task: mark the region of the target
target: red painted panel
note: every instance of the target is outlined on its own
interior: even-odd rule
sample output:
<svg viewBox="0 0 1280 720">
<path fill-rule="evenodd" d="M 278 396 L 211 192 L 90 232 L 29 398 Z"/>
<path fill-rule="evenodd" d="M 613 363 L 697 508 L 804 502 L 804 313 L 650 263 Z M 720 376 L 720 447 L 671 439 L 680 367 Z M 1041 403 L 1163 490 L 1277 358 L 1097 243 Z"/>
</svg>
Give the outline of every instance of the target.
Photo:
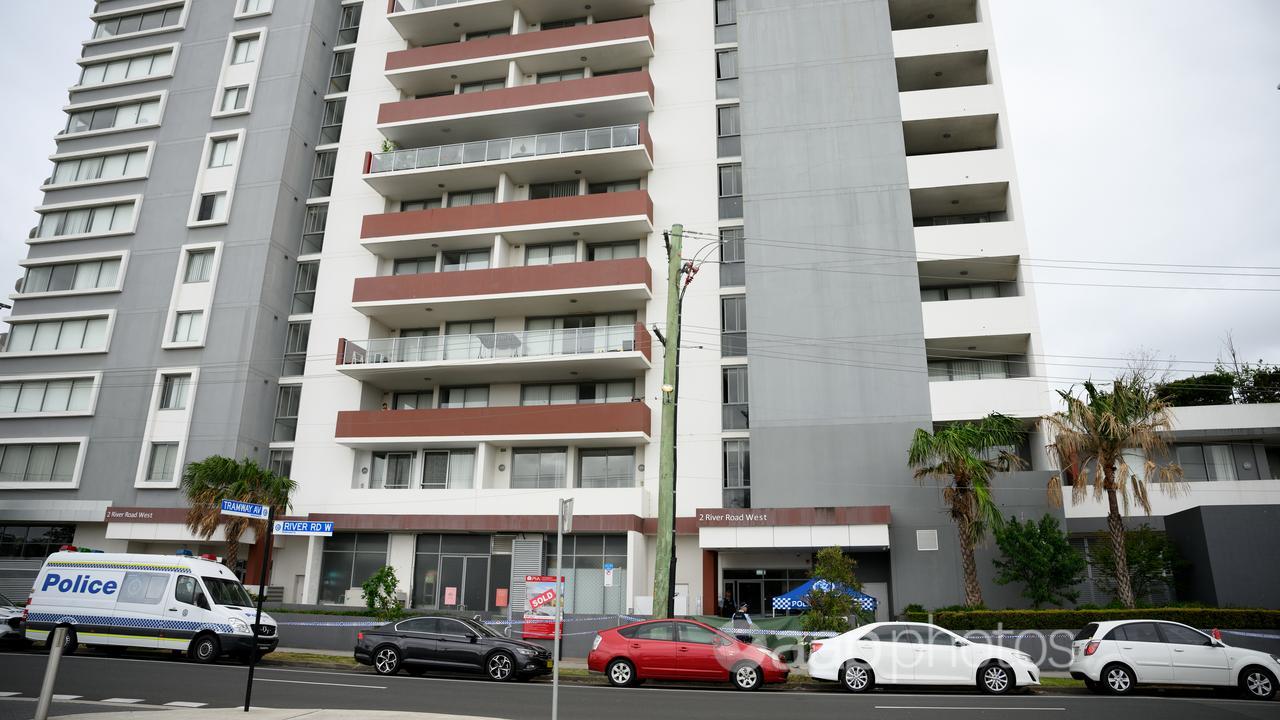
<svg viewBox="0 0 1280 720">
<path fill-rule="evenodd" d="M 416 48 L 388 53 L 385 67 L 387 71 L 515 54 L 634 38 L 648 37 L 652 43 L 653 34 L 648 17 L 643 17 L 544 31 L 532 32 Z"/>
<path fill-rule="evenodd" d="M 343 411 L 338 413 L 336 435 L 340 438 L 474 436 L 509 435 L 579 434 L 634 432 L 650 433 L 650 408 L 642 402 L 552 406 L 513 406 L 478 408 L 443 408 L 416 410 Z"/>
<path fill-rule="evenodd" d="M 513 109 L 526 106 L 568 102 L 639 93 L 646 93 L 652 98 L 654 90 L 648 71 L 633 72 L 553 83 L 526 85 L 483 92 L 407 100 L 382 104 L 379 109 L 378 123 L 392 123 L 464 114 Z"/>
<path fill-rule="evenodd" d="M 651 268 L 644 258 L 624 259 L 525 267 L 498 268 L 457 272 L 359 278 L 355 281 L 352 301 L 356 303 L 545 291 L 551 290 L 643 284 L 651 288 Z"/>
<path fill-rule="evenodd" d="M 652 219 L 652 203 L 646 190 L 507 202 L 495 204 L 368 215 L 362 221 L 361 238 L 372 238 L 555 223 L 644 215 Z"/>
</svg>

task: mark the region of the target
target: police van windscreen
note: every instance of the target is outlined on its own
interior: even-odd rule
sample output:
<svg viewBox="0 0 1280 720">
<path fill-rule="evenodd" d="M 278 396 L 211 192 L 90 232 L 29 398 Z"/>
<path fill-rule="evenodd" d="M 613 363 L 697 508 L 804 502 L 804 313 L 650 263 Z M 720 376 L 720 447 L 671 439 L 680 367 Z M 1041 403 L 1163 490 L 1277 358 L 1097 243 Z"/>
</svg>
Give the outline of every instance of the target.
<svg viewBox="0 0 1280 720">
<path fill-rule="evenodd" d="M 202 579 L 214 603 L 219 605 L 245 607 L 253 607 L 253 602 L 244 587 L 237 581 L 204 576 Z"/>
</svg>

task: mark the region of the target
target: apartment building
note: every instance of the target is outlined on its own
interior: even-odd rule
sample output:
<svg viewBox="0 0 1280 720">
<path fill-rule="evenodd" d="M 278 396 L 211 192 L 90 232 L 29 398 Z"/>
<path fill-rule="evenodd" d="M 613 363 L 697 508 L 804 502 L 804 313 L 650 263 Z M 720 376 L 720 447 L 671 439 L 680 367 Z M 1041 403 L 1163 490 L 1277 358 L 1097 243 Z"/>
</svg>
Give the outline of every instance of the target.
<svg viewBox="0 0 1280 720">
<path fill-rule="evenodd" d="M 0 560 L 20 563 L 64 542 L 109 550 L 219 552 L 188 534 L 178 482 L 184 463 L 214 454 L 254 457 L 298 481 L 292 514 L 336 523 L 334 537 L 277 539 L 270 580 L 287 603 L 359 604 L 359 584 L 381 565 L 393 566 L 413 607 L 518 615 L 524 603 L 523 577 L 556 572 L 554 518 L 560 497 L 575 499 L 575 529 L 562 551 L 573 614 L 646 613 L 652 606 L 668 227 L 685 226 L 684 257 L 703 259 L 684 294 L 678 411 L 677 612 L 711 611 L 724 593 L 758 611 L 809 576 L 813 551 L 834 544 L 851 550 L 882 618 L 910 603 L 945 605 L 962 599 L 954 531 L 935 487 L 914 481 L 905 454 L 914 430 L 1000 411 L 1027 421 L 1026 470 L 1003 480 L 1001 499 L 1009 513 L 1044 513 L 1048 468 L 1034 420 L 1051 409 L 990 16 L 983 0 L 800 0 L 780 5 L 751 0 L 621 0 L 592 4 L 545 0 L 241 0 L 221 2 L 99 2 L 39 215 L 0 366 Z M 1015 589 L 988 588 L 993 603 L 1017 602 Z"/>
</svg>

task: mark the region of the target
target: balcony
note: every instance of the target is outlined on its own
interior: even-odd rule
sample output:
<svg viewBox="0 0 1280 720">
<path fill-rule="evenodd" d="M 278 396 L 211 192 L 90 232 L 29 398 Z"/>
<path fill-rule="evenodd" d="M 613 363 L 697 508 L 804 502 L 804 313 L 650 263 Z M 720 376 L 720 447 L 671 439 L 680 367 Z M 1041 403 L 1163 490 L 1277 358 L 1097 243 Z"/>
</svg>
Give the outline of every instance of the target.
<svg viewBox="0 0 1280 720">
<path fill-rule="evenodd" d="M 950 118 L 977 115 L 997 115 L 1003 111 L 1003 101 L 997 88 L 992 85 L 976 85 L 964 87 L 931 89 L 899 93 L 899 102 L 904 123 L 920 120 L 942 118 Z"/>
<path fill-rule="evenodd" d="M 988 223 L 1008 220 L 1008 184 L 1006 175 L 1006 180 L 994 182 L 923 187 L 912 186 L 910 192 L 913 219 L 916 226 L 927 225 L 937 226 L 943 224 L 940 220 L 949 218 L 965 221 L 975 219 L 985 219 Z M 908 171 L 910 176 L 910 162 Z"/>
<path fill-rule="evenodd" d="M 508 61 L 516 61 L 522 74 L 535 74 L 588 66 L 596 73 L 643 66 L 653 57 L 653 34 L 647 17 L 636 18 L 542 31 L 533 31 L 469 41 L 413 48 L 388 54 L 385 67 L 388 80 L 406 94 L 418 96 L 452 90 L 456 84 L 507 76 Z"/>
<path fill-rule="evenodd" d="M 520 133 L 542 133 L 584 127 L 599 127 L 635 123 L 653 110 L 654 88 L 648 71 L 640 71 L 542 84 L 531 84 L 480 92 L 414 99 L 383 104 L 378 111 L 378 128 L 384 136 L 404 147 L 416 147 L 485 138 L 511 136 Z"/>
<path fill-rule="evenodd" d="M 912 156 L 907 158 L 908 181 L 910 189 L 956 187 L 996 184 L 1007 181 L 1014 177 L 1013 156 L 1007 149 L 990 149 Z"/>
<path fill-rule="evenodd" d="M 987 114 L 903 121 L 903 130 L 905 147 L 907 156 L 916 156 L 995 149 L 999 145 L 998 126 L 998 114 Z"/>
<path fill-rule="evenodd" d="M 911 58 L 947 54 L 953 55 L 961 53 L 985 51 L 991 47 L 992 43 L 989 24 L 975 22 L 963 24 L 954 24 L 925 28 L 896 30 L 891 34 L 895 56 L 899 58 Z"/>
<path fill-rule="evenodd" d="M 514 184 L 530 184 L 583 174 L 594 182 L 607 182 L 641 177 L 653 169 L 652 141 L 644 123 L 488 140 L 369 154 L 364 181 L 390 200 L 408 200 L 439 194 L 441 184 L 446 188 L 497 187 L 500 174 L 507 174 Z"/>
<path fill-rule="evenodd" d="M 496 204 L 366 215 L 362 223 L 361 242 L 367 249 L 383 257 L 414 257 L 433 254 L 439 249 L 458 249 L 490 244 L 499 233 L 511 244 L 563 240 L 572 232 L 589 227 L 592 241 L 599 242 L 636 239 L 652 232 L 652 203 L 646 190 L 544 199 L 517 201 Z"/>
<path fill-rule="evenodd" d="M 917 257 L 921 262 L 959 257 L 1000 257 L 1017 256 L 1025 253 L 1025 243 L 1020 224 L 1013 221 L 990 221 L 932 226 L 918 226 L 914 228 Z"/>
<path fill-rule="evenodd" d="M 537 382 L 602 379 L 632 376 L 651 367 L 652 339 L 642 323 L 594 328 L 514 331 L 477 334 L 339 341 L 338 370 L 348 376 L 387 390 L 408 390 L 421 387 L 427 372 L 431 383 L 447 385 L 476 383 Z"/>
<path fill-rule="evenodd" d="M 934 422 L 941 422 L 982 418 L 994 411 L 1018 418 L 1038 418 L 1052 411 L 1054 403 L 1052 392 L 1043 377 L 967 380 L 929 383 L 931 405 Z"/>
<path fill-rule="evenodd" d="M 1031 301 L 1025 296 L 923 302 L 922 307 L 924 337 L 928 340 L 935 339 L 948 339 L 960 336 L 966 338 L 1012 336 L 1027 333 L 1037 326 L 1037 322 Z M 1019 352 L 1026 352 L 1023 344 Z"/>
<path fill-rule="evenodd" d="M 389 327 L 411 327 L 422 322 L 425 312 L 431 312 L 432 323 L 478 317 L 555 316 L 642 308 L 651 297 L 652 270 L 644 257 L 548 265 L 360 278 L 355 281 L 352 303 L 355 309 Z"/>
<path fill-rule="evenodd" d="M 648 405 L 642 402 L 592 404 L 403 410 L 344 411 L 338 412 L 335 435 L 337 442 L 347 446 L 388 448 L 400 445 L 410 447 L 456 443 L 497 442 L 513 445 L 537 445 L 550 442 L 585 441 L 595 446 L 612 444 L 629 445 L 649 441 L 651 414 Z"/>
<path fill-rule="evenodd" d="M 977 0 L 889 0 L 889 8 L 891 27 L 894 31 L 977 22 Z"/>
<path fill-rule="evenodd" d="M 583 15 L 583 2 L 577 0 L 388 0 L 387 19 L 401 36 L 412 44 L 421 46 L 434 45 L 455 41 L 465 33 L 483 31 L 501 27 L 510 27 L 515 12 L 519 10 L 528 24 L 538 24 L 544 21 L 574 18 Z M 590 10 L 597 24 L 601 24 L 605 21 L 644 15 L 652 4 L 652 0 L 610 0 Z"/>
<path fill-rule="evenodd" d="M 920 55 L 896 58 L 896 68 L 899 89 L 901 93 L 990 84 L 988 53 L 986 49 L 964 52 Z"/>
</svg>

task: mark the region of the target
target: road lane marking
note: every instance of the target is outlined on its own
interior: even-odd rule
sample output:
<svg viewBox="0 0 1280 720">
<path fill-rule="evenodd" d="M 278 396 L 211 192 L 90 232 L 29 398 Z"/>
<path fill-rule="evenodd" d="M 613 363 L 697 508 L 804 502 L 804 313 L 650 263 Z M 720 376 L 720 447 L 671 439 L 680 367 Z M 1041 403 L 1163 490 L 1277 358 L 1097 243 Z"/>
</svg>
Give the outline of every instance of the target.
<svg viewBox="0 0 1280 720">
<path fill-rule="evenodd" d="M 106 703 L 133 704 L 140 703 L 144 701 L 143 699 L 125 698 L 108 698 L 100 701 Z"/>
<path fill-rule="evenodd" d="M 938 705 L 877 705 L 875 710 L 1013 710 L 1021 712 L 1027 710 L 1058 710 L 1065 711 L 1066 707 L 1033 707 L 1027 706 L 1003 707 L 996 705 L 989 706 L 971 705 L 958 705 L 954 706 Z"/>
<path fill-rule="evenodd" d="M 82 697 L 81 695 L 59 694 L 52 695 L 52 700 L 57 701 L 70 701 L 78 699 Z"/>
<path fill-rule="evenodd" d="M 259 682 L 269 682 L 327 686 L 356 688 L 387 689 L 387 686 L 381 686 L 320 682 L 261 678 L 260 677 Z"/>
<path fill-rule="evenodd" d="M 21 692 L 0 692 L 0 697 L 11 697 L 21 695 Z"/>
<path fill-rule="evenodd" d="M 207 703 L 180 701 L 174 701 L 172 702 L 164 703 L 165 706 L 188 708 L 196 708 L 205 707 Z"/>
</svg>

